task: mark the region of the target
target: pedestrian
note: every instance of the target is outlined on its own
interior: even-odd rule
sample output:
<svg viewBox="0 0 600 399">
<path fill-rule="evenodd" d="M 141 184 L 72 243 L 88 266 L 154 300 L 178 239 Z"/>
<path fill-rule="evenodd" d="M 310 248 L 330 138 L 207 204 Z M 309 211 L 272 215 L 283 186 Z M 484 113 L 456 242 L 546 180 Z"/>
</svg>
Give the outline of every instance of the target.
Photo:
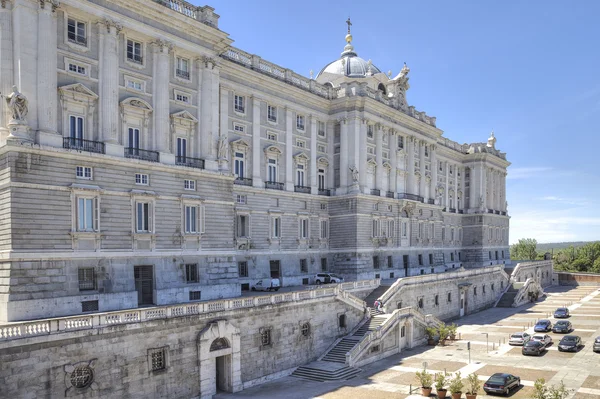
<svg viewBox="0 0 600 399">
<path fill-rule="evenodd" d="M 377 298 L 374 302 L 374 309 L 378 311 L 380 306 L 379 298 L 378 300 Z"/>
<path fill-rule="evenodd" d="M 383 312 L 383 304 L 380 298 L 379 300 L 378 298 L 377 303 L 378 301 L 378 306 L 377 310 L 381 312 Z"/>
</svg>

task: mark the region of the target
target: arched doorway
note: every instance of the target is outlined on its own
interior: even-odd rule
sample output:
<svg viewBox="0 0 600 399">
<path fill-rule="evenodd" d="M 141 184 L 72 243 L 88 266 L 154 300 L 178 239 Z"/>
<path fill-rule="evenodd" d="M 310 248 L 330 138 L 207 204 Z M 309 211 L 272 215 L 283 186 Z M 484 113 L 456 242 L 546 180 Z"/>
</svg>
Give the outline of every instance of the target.
<svg viewBox="0 0 600 399">
<path fill-rule="evenodd" d="M 240 362 L 241 361 L 240 346 L 240 334 L 239 329 L 235 327 L 226 320 L 219 320 L 210 323 L 199 333 L 197 341 L 198 349 L 198 355 L 200 367 L 200 382 L 201 398 L 210 398 L 219 391 L 230 392 L 236 392 L 242 389 Z"/>
</svg>

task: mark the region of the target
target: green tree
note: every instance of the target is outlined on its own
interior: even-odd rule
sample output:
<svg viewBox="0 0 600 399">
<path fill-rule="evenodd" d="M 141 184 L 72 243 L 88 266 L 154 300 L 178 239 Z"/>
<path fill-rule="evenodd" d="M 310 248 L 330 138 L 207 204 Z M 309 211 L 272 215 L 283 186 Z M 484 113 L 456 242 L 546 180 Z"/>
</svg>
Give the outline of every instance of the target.
<svg viewBox="0 0 600 399">
<path fill-rule="evenodd" d="M 589 260 L 585 258 L 576 258 L 571 264 L 571 269 L 575 271 L 582 272 L 587 272 L 590 268 L 591 264 Z"/>
<path fill-rule="evenodd" d="M 537 257 L 537 240 L 532 238 L 526 238 L 524 239 L 520 239 L 517 243 L 512 245 L 510 250 L 512 259 L 521 260 L 535 260 Z"/>
</svg>

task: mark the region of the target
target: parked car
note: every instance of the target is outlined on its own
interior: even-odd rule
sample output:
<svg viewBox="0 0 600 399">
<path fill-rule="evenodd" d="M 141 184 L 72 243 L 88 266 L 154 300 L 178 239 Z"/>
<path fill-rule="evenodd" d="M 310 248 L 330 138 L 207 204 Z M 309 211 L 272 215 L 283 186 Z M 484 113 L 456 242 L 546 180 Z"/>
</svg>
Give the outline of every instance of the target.
<svg viewBox="0 0 600 399">
<path fill-rule="evenodd" d="M 551 337 L 547 334 L 534 334 L 531 339 L 531 341 L 535 341 L 542 342 L 546 347 L 552 345 L 553 343 L 552 337 Z"/>
<path fill-rule="evenodd" d="M 509 341 L 509 345 L 523 345 L 527 343 L 531 338 L 531 334 L 530 336 L 527 332 L 523 332 L 521 333 L 516 333 L 511 335 Z"/>
<path fill-rule="evenodd" d="M 315 283 L 318 285 L 322 284 L 335 283 L 341 283 L 345 280 L 340 276 L 333 273 L 318 273 L 315 277 Z"/>
<path fill-rule="evenodd" d="M 552 330 L 555 333 L 568 333 L 573 331 L 573 327 L 571 323 L 571 322 L 565 320 L 561 320 L 557 322 L 556 322 Z"/>
<path fill-rule="evenodd" d="M 552 330 L 552 323 L 549 321 L 551 320 L 543 319 L 542 320 L 538 320 L 538 321 L 534 327 L 534 332 L 547 332 Z"/>
<path fill-rule="evenodd" d="M 562 308 L 557 308 L 554 313 L 554 318 L 567 318 L 570 316 L 569 309 L 564 307 Z"/>
<path fill-rule="evenodd" d="M 272 279 L 263 279 L 259 280 L 254 284 L 251 285 L 251 290 L 254 291 L 278 291 L 280 287 L 280 283 L 279 279 L 275 278 L 270 278 Z"/>
<path fill-rule="evenodd" d="M 593 346 L 593 351 L 596 352 L 600 352 L 600 336 L 597 336 L 595 340 Z"/>
<path fill-rule="evenodd" d="M 535 355 L 539 356 L 546 350 L 546 346 L 543 342 L 531 340 L 525 344 L 522 349 L 522 354 L 525 355 Z"/>
<path fill-rule="evenodd" d="M 486 393 L 497 393 L 507 395 L 509 394 L 511 390 L 518 388 L 520 385 L 520 377 L 505 373 L 495 373 L 485 382 L 483 388 Z"/>
<path fill-rule="evenodd" d="M 577 352 L 583 345 L 580 337 L 575 335 L 565 335 L 561 340 L 558 345 L 558 351 L 572 351 Z"/>
</svg>

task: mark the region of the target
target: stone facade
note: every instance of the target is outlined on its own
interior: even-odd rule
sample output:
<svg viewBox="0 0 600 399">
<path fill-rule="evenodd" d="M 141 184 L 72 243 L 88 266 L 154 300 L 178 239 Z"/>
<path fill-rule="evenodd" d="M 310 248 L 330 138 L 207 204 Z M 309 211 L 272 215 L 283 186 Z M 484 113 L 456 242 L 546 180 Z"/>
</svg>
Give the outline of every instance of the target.
<svg viewBox="0 0 600 399">
<path fill-rule="evenodd" d="M 311 80 L 231 46 L 232 39 L 218 28 L 218 16 L 211 7 L 196 7 L 184 2 L 142 0 L 76 1 L 6 0 L 0 7 L 0 92 L 9 94 L 14 83 L 28 102 L 27 118 L 15 121 L 8 106 L 0 109 L 0 249 L 4 254 L 0 268 L 0 322 L 133 308 L 140 305 L 162 305 L 238 296 L 259 278 L 278 277 L 284 286 L 312 283 L 316 272 L 327 271 L 343 274 L 347 280 L 400 277 L 436 273 L 459 267 L 478 267 L 509 262 L 507 211 L 505 197 L 506 155 L 496 149 L 493 133 L 487 143 L 459 144 L 444 137 L 435 119 L 407 104 L 408 66 L 392 79 L 356 55 L 348 34 L 342 58 Z M 352 73 L 337 68 L 347 61 Z"/>
</svg>

